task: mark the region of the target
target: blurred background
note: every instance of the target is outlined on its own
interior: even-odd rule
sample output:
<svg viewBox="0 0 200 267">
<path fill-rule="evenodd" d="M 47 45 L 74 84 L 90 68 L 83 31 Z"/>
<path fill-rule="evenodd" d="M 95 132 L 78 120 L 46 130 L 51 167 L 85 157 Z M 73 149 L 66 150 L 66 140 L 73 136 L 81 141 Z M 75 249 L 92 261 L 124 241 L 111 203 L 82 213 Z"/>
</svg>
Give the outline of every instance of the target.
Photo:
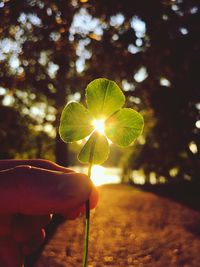
<svg viewBox="0 0 200 267">
<path fill-rule="evenodd" d="M 143 135 L 136 141 L 134 145 L 123 150 L 111 144 L 111 155 L 103 167 L 96 166 L 96 184 L 100 184 L 100 178 L 106 182 L 131 181 L 138 184 L 154 184 L 178 181 L 189 181 L 197 184 L 200 179 L 200 60 L 200 2 L 196 0 L 138 0 L 132 1 L 122 0 L 73 0 L 69 1 L 63 0 L 2 0 L 0 4 L 0 159 L 16 158 L 43 158 L 51 160 L 65 166 L 78 166 L 76 155 L 81 147 L 80 143 L 66 145 L 59 139 L 58 128 L 61 111 L 66 103 L 72 100 L 84 102 L 84 97 L 86 85 L 95 78 L 104 77 L 114 80 L 119 84 L 127 98 L 126 106 L 136 109 L 145 117 L 145 127 Z"/>
<path fill-rule="evenodd" d="M 129 182 L 138 186 L 116 185 L 105 185 L 99 188 L 100 196 L 99 206 L 92 215 L 92 224 L 90 238 L 89 267 L 113 266 L 178 267 L 198 267 L 200 260 L 200 212 L 200 80 L 200 0 L 36 0 L 0 0 L 0 159 L 11 159 L 44 158 L 65 166 L 72 166 L 77 170 L 85 172 L 88 168 L 77 161 L 77 155 L 81 148 L 81 142 L 66 145 L 59 138 L 58 129 L 61 112 L 66 103 L 73 100 L 85 103 L 85 88 L 90 81 L 96 78 L 103 77 L 116 81 L 126 96 L 126 106 L 134 108 L 144 116 L 145 124 L 144 132 L 132 146 L 122 149 L 111 144 L 111 154 L 104 166 L 93 166 L 92 178 L 96 185 L 111 183 Z M 81 219 L 74 222 L 65 222 L 56 232 L 43 251 L 37 267 L 82 266 L 84 224 Z M 53 225 L 48 232 L 52 234 L 55 229 Z M 144 191 L 150 190 L 157 194 Z"/>
</svg>

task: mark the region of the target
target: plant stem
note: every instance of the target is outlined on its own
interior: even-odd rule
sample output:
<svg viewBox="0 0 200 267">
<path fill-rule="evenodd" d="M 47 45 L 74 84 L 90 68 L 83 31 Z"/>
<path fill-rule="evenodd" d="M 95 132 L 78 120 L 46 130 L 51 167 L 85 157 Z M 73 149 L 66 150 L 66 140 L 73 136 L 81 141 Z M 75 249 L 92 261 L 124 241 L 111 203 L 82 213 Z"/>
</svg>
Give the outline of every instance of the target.
<svg viewBox="0 0 200 267">
<path fill-rule="evenodd" d="M 84 252 L 83 263 L 83 267 L 86 267 L 87 266 L 88 250 L 89 238 L 90 222 L 90 211 L 89 207 L 90 203 L 89 202 L 89 198 L 86 202 L 85 206 L 86 208 L 86 214 L 85 229 L 84 247 Z"/>
<path fill-rule="evenodd" d="M 87 266 L 88 250 L 89 238 L 90 222 L 90 200 L 88 199 L 85 204 L 85 213 L 86 211 L 85 218 L 85 229 L 84 246 L 84 250 L 83 265 L 81 266 L 85 267 Z M 88 170 L 88 176 L 90 179 L 91 175 L 92 163 L 89 163 Z"/>
<path fill-rule="evenodd" d="M 85 204 L 85 213 L 86 211 L 85 218 L 85 229 L 84 246 L 84 251 L 83 262 L 82 267 L 87 267 L 88 249 L 89 239 L 90 221 L 90 200 L 88 199 Z M 91 147 L 89 160 L 88 171 L 88 177 L 91 178 L 92 163 L 93 161 L 94 152 L 96 141 L 95 139 Z"/>
</svg>

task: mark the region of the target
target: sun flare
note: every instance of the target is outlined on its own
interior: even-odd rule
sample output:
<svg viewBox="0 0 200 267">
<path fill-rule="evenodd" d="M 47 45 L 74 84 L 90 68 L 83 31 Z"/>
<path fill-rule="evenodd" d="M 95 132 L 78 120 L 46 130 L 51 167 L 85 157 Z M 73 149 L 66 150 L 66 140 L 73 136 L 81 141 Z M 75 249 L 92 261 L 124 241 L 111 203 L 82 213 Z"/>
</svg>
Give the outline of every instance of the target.
<svg viewBox="0 0 200 267">
<path fill-rule="evenodd" d="M 94 125 L 96 132 L 97 130 L 100 134 L 104 134 L 104 130 L 105 126 L 104 123 L 104 119 L 98 119 L 100 120 L 95 120 L 91 123 Z"/>
<path fill-rule="evenodd" d="M 97 165 L 93 165 L 92 169 L 91 178 L 91 179 L 96 186 L 100 186 L 104 184 L 116 184 L 120 183 L 120 172 L 118 168 L 107 168 Z"/>
</svg>

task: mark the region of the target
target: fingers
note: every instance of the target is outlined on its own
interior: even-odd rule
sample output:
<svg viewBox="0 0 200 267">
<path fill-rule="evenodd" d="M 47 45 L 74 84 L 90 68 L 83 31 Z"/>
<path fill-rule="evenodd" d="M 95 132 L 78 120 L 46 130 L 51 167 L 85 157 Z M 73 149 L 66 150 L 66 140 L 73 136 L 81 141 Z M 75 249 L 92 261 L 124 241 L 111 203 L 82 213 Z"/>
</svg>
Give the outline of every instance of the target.
<svg viewBox="0 0 200 267">
<path fill-rule="evenodd" d="M 25 242 L 21 243 L 19 243 L 14 240 L 10 237 L 2 238 L 1 236 L 0 241 L 0 266 L 5 267 L 22 267 L 24 255 L 30 254 L 31 253 L 35 251 L 43 242 L 45 238 L 45 233 L 44 229 L 38 229 L 38 231 L 30 238 Z"/>
<path fill-rule="evenodd" d="M 22 265 L 22 260 L 24 256 L 34 251 L 41 245 L 44 240 L 45 236 L 45 232 L 43 228 L 45 226 L 49 223 L 50 219 L 50 215 L 37 216 L 23 215 L 18 214 L 11 217 L 10 215 L 1 215 L 0 238 L 0 266 L 5 267 L 14 267 L 12 266 L 21 267 Z M 2 232 L 6 228 L 6 229 L 10 228 L 9 231 Z M 5 225 L 2 224 L 5 223 Z"/>
<path fill-rule="evenodd" d="M 23 264 L 23 257 L 21 249 L 17 243 L 10 238 L 8 237 L 6 238 L 0 238 L 0 266 L 5 267 L 21 267 Z"/>
<path fill-rule="evenodd" d="M 28 241 L 22 244 L 22 253 L 25 255 L 31 254 L 32 253 L 39 248 L 42 244 L 45 238 L 45 230 L 43 229 L 41 229 L 33 235 Z"/>
<path fill-rule="evenodd" d="M 45 236 L 45 232 L 43 227 L 47 225 L 50 220 L 50 215 L 40 216 L 15 215 L 12 219 L 10 215 L 1 215 L 1 222 L 6 224 L 9 222 L 10 230 L 6 232 L 2 232 L 0 236 L 0 266 L 5 267 L 22 267 L 23 260 L 24 256 L 33 252 L 43 243 Z M 5 224 L 4 227 L 1 227 L 0 230 L 4 230 L 2 229 L 5 228 Z"/>
<path fill-rule="evenodd" d="M 49 223 L 51 219 L 50 215 L 35 216 L 25 215 L 17 214 L 19 215 L 15 215 L 12 224 L 12 232 L 13 238 L 16 242 L 20 243 L 24 243 L 29 241 L 34 235 Z"/>
<path fill-rule="evenodd" d="M 22 165 L 27 165 L 39 168 L 41 168 L 54 171 L 60 171 L 66 173 L 70 172 L 74 172 L 74 171 L 68 168 L 63 167 L 53 162 L 47 160 L 39 159 L 30 159 L 26 160 L 0 160 L 0 171 L 3 170 L 13 168 Z"/>
<path fill-rule="evenodd" d="M 90 198 L 91 209 L 96 206 L 98 199 L 98 193 L 86 175 L 73 172 L 72 170 L 61 167 L 51 162 L 40 160 L 31 160 L 29 161 L 0 161 L 0 266 L 9 267 L 21 267 L 23 263 L 23 254 L 28 254 L 34 251 L 43 241 L 45 236 L 43 228 L 50 220 L 49 216 L 44 214 L 58 213 L 76 216 L 81 212 L 85 212 L 85 201 Z M 20 213 L 24 215 L 16 215 L 14 220 L 10 214 L 15 214 Z M 21 164 L 25 164 L 23 167 Z"/>
<path fill-rule="evenodd" d="M 13 216 L 10 214 L 5 214 L 7 215 L 0 214 L 0 237 L 10 236 L 12 233 L 12 220 Z"/>
<path fill-rule="evenodd" d="M 67 213 L 63 213 L 62 215 L 67 219 L 74 219 L 81 215 L 81 214 L 85 213 L 85 209 L 86 209 L 85 203 L 83 204 L 82 205 Z M 98 202 L 99 196 L 97 189 L 94 187 L 93 187 L 91 192 L 90 195 L 89 200 L 90 198 L 90 209 L 94 209 L 96 206 Z"/>
<path fill-rule="evenodd" d="M 36 168 L 37 167 L 23 166 L 17 166 L 17 167 L 4 171 L 0 171 L 0 213 L 17 213 L 38 215 L 54 213 L 66 213 L 78 208 L 88 199 L 93 187 L 92 183 L 86 175 L 74 172 L 70 173 L 65 173 Z M 95 195 L 93 202 L 95 202 L 96 192 Z"/>
</svg>

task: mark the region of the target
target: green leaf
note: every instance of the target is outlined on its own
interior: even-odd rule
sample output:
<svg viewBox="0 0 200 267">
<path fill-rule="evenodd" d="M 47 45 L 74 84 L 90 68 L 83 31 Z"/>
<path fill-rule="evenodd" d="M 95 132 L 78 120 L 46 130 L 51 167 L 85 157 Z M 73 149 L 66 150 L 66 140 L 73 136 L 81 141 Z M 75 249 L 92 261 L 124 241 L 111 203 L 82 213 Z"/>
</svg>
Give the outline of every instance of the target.
<svg viewBox="0 0 200 267">
<path fill-rule="evenodd" d="M 85 163 L 89 163 L 89 162 L 93 164 L 101 164 L 107 160 L 109 153 L 109 145 L 107 139 L 104 135 L 102 135 L 95 131 L 90 137 L 80 152 L 78 156 L 78 158 L 81 162 Z"/>
<path fill-rule="evenodd" d="M 114 114 L 106 121 L 105 126 L 105 132 L 107 136 L 113 143 L 118 145 L 121 146 L 127 146 L 131 144 L 142 132 L 144 124 L 144 122 L 143 118 L 139 113 L 132 109 L 128 108 L 123 108 Z"/>
<path fill-rule="evenodd" d="M 90 83 L 89 84 L 86 89 L 86 101 L 89 109 L 94 117 L 98 119 L 101 118 L 107 118 L 122 107 L 124 105 L 125 101 L 125 97 L 123 93 L 116 83 L 110 80 L 102 78 L 94 80 Z"/>
<path fill-rule="evenodd" d="M 93 131 L 94 127 L 92 124 L 92 117 L 90 114 L 89 110 L 87 109 L 82 105 L 76 102 L 72 102 L 68 104 L 67 104 L 63 110 L 61 117 L 60 125 L 59 128 L 59 132 L 61 137 L 64 142 L 71 142 L 80 140 L 86 137 Z"/>
</svg>

